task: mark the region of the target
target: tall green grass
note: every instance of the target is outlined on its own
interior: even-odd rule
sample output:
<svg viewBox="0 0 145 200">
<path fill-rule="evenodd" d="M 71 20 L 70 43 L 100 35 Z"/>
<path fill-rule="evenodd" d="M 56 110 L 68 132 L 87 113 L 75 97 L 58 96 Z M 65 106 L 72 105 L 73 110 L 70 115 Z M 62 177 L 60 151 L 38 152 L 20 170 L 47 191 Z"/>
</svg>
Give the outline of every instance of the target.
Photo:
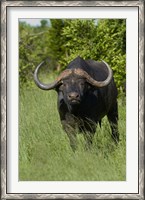
<svg viewBox="0 0 145 200">
<path fill-rule="evenodd" d="M 96 132 L 91 150 L 85 150 L 85 144 L 83 136 L 79 133 L 78 138 L 78 150 L 74 153 L 70 147 L 68 138 L 66 134 L 62 129 L 57 109 L 57 94 L 53 91 L 46 92 L 36 88 L 34 89 L 24 90 L 20 92 L 19 103 L 19 180 L 32 181 L 121 181 L 126 180 L 126 111 L 125 104 L 119 99 L 119 123 L 120 141 L 117 147 L 111 137 L 111 133 L 107 118 L 103 118 L 102 128 L 98 126 Z"/>
</svg>

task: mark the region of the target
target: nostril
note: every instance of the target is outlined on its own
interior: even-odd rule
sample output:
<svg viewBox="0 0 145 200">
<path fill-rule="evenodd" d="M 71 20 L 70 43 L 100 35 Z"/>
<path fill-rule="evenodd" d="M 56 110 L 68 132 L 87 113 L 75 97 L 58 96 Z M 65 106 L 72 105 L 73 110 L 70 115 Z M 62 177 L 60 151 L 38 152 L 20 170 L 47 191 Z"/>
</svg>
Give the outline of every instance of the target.
<svg viewBox="0 0 145 200">
<path fill-rule="evenodd" d="M 69 93 L 68 98 L 71 99 L 71 95 Z"/>
</svg>

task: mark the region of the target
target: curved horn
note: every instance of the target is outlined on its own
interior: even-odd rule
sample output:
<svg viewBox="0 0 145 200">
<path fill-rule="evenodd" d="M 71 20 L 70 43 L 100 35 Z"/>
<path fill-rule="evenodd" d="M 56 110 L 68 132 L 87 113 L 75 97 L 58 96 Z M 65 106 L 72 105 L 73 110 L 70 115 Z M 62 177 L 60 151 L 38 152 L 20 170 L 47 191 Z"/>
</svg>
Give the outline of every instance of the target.
<svg viewBox="0 0 145 200">
<path fill-rule="evenodd" d="M 58 86 L 63 78 L 67 77 L 68 76 L 72 73 L 72 70 L 66 69 L 68 70 L 63 71 L 54 82 L 46 84 L 42 83 L 39 79 L 38 76 L 38 72 L 40 68 L 43 64 L 45 61 L 42 61 L 36 68 L 34 74 L 34 80 L 36 84 L 40 89 L 45 90 L 50 90 L 56 88 L 56 86 Z"/>
<path fill-rule="evenodd" d="M 109 84 L 112 79 L 113 74 L 111 69 L 108 64 L 104 61 L 102 60 L 103 62 L 106 66 L 108 70 L 108 77 L 103 81 L 97 81 L 91 77 L 88 73 L 80 69 L 76 69 L 75 68 L 74 73 L 87 79 L 88 82 L 92 85 L 96 87 L 103 87 Z"/>
</svg>

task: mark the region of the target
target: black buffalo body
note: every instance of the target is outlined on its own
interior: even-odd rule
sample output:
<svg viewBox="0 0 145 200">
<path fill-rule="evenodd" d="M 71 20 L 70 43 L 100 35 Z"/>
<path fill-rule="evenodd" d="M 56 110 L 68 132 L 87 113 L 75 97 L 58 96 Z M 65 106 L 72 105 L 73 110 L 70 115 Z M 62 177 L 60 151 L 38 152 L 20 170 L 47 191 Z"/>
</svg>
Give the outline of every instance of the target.
<svg viewBox="0 0 145 200">
<path fill-rule="evenodd" d="M 58 94 L 58 109 L 62 125 L 68 136 L 70 140 L 70 144 L 73 150 L 77 149 L 76 148 L 76 134 L 78 131 L 83 133 L 85 138 L 87 142 L 87 147 L 90 147 L 91 142 L 92 144 L 93 137 L 96 131 L 96 127 L 98 123 L 101 125 L 101 120 L 106 114 L 107 116 L 111 127 L 112 133 L 112 137 L 117 144 L 119 140 L 118 125 L 118 116 L 117 95 L 117 91 L 116 86 L 114 82 L 112 71 L 109 67 L 106 62 L 99 62 L 92 60 L 85 60 L 79 57 L 78 57 L 70 62 L 65 71 L 63 71 L 54 83 L 48 84 L 44 84 L 39 81 L 37 74 L 38 74 L 38 70 L 42 64 L 42 62 L 36 69 L 34 75 L 34 79 L 37 85 L 42 89 L 46 90 L 55 89 Z"/>
</svg>

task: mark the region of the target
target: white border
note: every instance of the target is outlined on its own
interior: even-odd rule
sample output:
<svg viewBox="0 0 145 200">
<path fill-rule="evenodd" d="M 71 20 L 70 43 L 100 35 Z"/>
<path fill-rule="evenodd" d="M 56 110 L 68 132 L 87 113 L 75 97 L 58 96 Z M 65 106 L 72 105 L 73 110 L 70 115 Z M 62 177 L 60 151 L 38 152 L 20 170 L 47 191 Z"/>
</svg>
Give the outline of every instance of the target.
<svg viewBox="0 0 145 200">
<path fill-rule="evenodd" d="M 7 19 L 7 33 L 8 37 L 7 42 L 8 46 L 7 47 L 7 86 L 8 96 L 7 94 L 8 104 L 7 124 L 8 130 L 7 145 L 8 149 L 7 172 L 8 181 L 7 190 L 8 193 L 138 193 L 138 8 L 136 7 L 71 7 L 30 7 L 9 7 L 7 11 L 8 14 Z M 50 181 L 41 182 L 18 181 L 18 102 L 18 52 L 18 18 L 97 18 L 123 18 L 127 19 L 127 90 L 127 150 L 126 154 L 127 158 L 126 163 L 127 178 L 126 181 L 100 182 L 95 181 L 85 182 L 78 181 L 80 182 Z"/>
</svg>

